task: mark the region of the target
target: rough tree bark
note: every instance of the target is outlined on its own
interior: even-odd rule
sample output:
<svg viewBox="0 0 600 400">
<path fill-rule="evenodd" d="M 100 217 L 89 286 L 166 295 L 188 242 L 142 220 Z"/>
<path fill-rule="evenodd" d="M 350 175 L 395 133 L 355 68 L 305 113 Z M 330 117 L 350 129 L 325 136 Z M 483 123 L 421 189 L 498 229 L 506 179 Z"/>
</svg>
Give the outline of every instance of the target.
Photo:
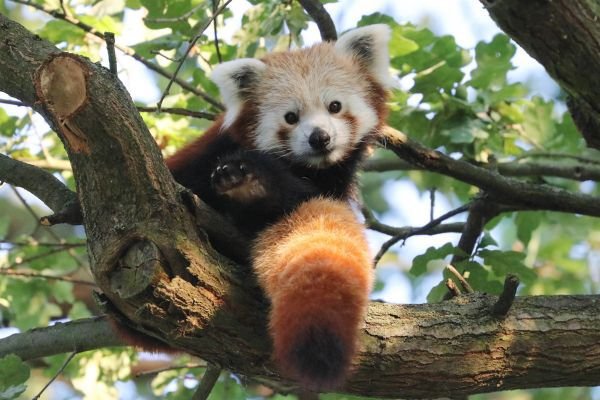
<svg viewBox="0 0 600 400">
<path fill-rule="evenodd" d="M 596 0 L 480 0 L 499 27 L 545 67 L 547 71 L 570 95 L 568 105 L 575 122 L 586 140 L 588 146 L 600 149 L 600 102 L 598 98 L 600 91 L 600 81 L 597 77 L 600 69 L 600 3 Z"/>
<path fill-rule="evenodd" d="M 110 300 L 136 328 L 210 362 L 257 380 L 293 391 L 295 384 L 277 375 L 270 360 L 270 346 L 265 333 L 266 305 L 248 270 L 233 264 L 212 250 L 196 227 L 195 207 L 184 192 L 178 190 L 162 161 L 159 151 L 122 85 L 106 69 L 83 58 L 64 53 L 0 14 L 0 90 L 29 104 L 46 118 L 63 142 L 71 160 L 84 217 L 92 271 L 99 286 Z M 341 391 L 373 396 L 424 398 L 447 396 L 457 397 L 475 393 L 526 387 L 600 384 L 600 298 L 596 296 L 540 297 L 517 300 L 506 319 L 494 317 L 491 312 L 497 297 L 483 295 L 471 295 L 440 304 L 404 306 L 372 303 L 361 336 L 361 353 L 356 362 L 356 373 Z M 17 348 L 12 338 L 0 341 L 0 355 Z"/>
</svg>

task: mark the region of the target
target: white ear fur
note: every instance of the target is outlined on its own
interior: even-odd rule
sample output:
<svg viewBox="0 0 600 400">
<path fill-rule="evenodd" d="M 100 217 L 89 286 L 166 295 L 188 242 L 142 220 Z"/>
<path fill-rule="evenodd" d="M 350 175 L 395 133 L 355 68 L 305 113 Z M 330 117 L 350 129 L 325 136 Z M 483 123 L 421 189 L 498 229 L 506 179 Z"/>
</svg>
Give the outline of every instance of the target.
<svg viewBox="0 0 600 400">
<path fill-rule="evenodd" d="M 376 24 L 353 29 L 341 35 L 335 45 L 335 49 L 340 53 L 351 57 L 364 66 L 376 79 L 385 88 L 390 88 L 395 87 L 398 85 L 390 75 L 389 70 L 389 57 L 388 46 L 391 35 L 391 30 L 388 25 L 382 24 Z"/>
<path fill-rule="evenodd" d="M 226 127 L 232 124 L 236 119 L 245 99 L 251 91 L 253 86 L 259 79 L 266 66 L 262 61 L 255 59 L 245 58 L 226 62 L 219 65 L 212 71 L 211 78 L 218 86 L 224 103 L 226 108 L 226 112 L 223 126 Z"/>
</svg>

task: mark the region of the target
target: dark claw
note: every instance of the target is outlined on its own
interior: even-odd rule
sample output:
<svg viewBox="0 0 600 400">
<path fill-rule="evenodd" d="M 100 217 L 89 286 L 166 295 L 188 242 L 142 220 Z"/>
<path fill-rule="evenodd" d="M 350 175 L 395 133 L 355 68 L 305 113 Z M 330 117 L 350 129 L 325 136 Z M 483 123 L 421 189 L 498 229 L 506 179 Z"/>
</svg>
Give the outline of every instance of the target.
<svg viewBox="0 0 600 400">
<path fill-rule="evenodd" d="M 238 160 L 231 160 L 224 162 L 220 162 L 212 173 L 211 176 L 211 181 L 212 185 L 217 191 L 222 193 L 245 184 L 253 177 L 251 165 L 246 162 Z"/>
</svg>

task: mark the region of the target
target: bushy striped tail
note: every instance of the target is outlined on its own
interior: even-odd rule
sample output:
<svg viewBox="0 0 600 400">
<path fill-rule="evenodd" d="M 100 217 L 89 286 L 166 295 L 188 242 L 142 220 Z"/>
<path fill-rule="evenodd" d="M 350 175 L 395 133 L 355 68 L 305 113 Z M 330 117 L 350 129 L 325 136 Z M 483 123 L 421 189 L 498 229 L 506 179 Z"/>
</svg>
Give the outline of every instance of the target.
<svg viewBox="0 0 600 400">
<path fill-rule="evenodd" d="M 271 300 L 270 331 L 273 340 L 275 361 L 284 374 L 299 381 L 307 388 L 313 390 L 330 389 L 340 385 L 348 374 L 352 358 L 355 353 L 358 331 L 364 317 L 372 284 L 372 263 L 364 233 L 364 228 L 346 202 L 320 198 L 308 201 L 300 206 L 295 212 L 266 230 L 257 238 L 254 250 L 254 268 L 263 289 Z"/>
</svg>

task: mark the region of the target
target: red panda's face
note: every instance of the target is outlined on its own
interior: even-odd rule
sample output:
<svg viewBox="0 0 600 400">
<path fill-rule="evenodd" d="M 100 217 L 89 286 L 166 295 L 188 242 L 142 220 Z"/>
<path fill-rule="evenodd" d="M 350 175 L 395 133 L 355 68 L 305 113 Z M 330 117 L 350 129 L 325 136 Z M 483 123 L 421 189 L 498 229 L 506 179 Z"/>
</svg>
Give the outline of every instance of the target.
<svg viewBox="0 0 600 400">
<path fill-rule="evenodd" d="M 257 123 L 254 132 L 254 141 L 257 149 L 281 155 L 296 162 L 318 168 L 325 167 L 343 160 L 379 123 L 377 113 L 374 106 L 369 100 L 369 85 L 358 67 L 335 53 L 330 45 L 326 46 L 322 45 L 299 52 L 278 54 L 265 59 L 266 67 L 261 80 L 255 87 L 255 105 L 258 112 Z"/>
<path fill-rule="evenodd" d="M 244 111 L 249 109 L 256 113 L 255 124 L 249 133 L 257 149 L 279 155 L 294 162 L 317 168 L 323 168 L 344 160 L 367 136 L 383 123 L 381 109 L 384 105 L 383 90 L 392 86 L 389 70 L 387 43 L 389 32 L 388 26 L 376 25 L 353 30 L 341 36 L 337 43 L 322 43 L 306 49 L 268 55 L 261 61 L 253 59 L 243 59 L 221 64 L 213 73 L 213 78 L 220 87 L 227 110 L 224 122 L 225 126 L 231 125 Z"/>
</svg>

